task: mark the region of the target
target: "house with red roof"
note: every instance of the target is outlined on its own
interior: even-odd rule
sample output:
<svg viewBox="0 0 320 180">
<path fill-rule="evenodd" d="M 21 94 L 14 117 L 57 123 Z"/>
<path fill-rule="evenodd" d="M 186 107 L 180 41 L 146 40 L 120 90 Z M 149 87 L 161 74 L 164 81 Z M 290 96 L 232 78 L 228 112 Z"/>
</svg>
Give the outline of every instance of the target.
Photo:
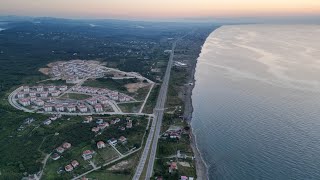
<svg viewBox="0 0 320 180">
<path fill-rule="evenodd" d="M 106 145 L 103 141 L 99 141 L 98 143 L 97 141 L 97 148 L 100 149 L 107 147 L 106 146 Z"/>
<path fill-rule="evenodd" d="M 79 162 L 77 160 L 73 160 L 71 163 L 71 164 L 75 169 L 78 165 L 79 167 Z"/>
<path fill-rule="evenodd" d="M 73 171 L 73 166 L 69 164 L 65 166 L 65 169 L 68 173 L 69 172 Z"/>
</svg>

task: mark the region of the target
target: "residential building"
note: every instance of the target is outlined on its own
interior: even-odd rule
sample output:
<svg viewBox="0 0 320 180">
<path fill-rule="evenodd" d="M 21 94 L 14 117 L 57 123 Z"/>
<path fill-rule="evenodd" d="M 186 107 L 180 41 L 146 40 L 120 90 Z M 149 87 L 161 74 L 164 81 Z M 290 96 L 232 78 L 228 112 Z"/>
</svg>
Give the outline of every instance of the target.
<svg viewBox="0 0 320 180">
<path fill-rule="evenodd" d="M 76 111 L 76 107 L 73 105 L 68 105 L 67 109 L 69 112 L 73 112 Z"/>
<path fill-rule="evenodd" d="M 55 107 L 56 111 L 61 112 L 65 111 L 64 110 L 64 106 L 61 104 L 57 104 Z"/>
<path fill-rule="evenodd" d="M 37 86 L 36 89 L 38 92 L 42 92 L 44 90 L 43 86 Z"/>
<path fill-rule="evenodd" d="M 54 160 L 58 160 L 60 157 L 61 156 L 57 153 L 53 153 L 51 156 L 52 159 Z"/>
<path fill-rule="evenodd" d="M 29 86 L 23 86 L 23 91 L 25 92 L 29 92 L 30 90 Z"/>
<path fill-rule="evenodd" d="M 107 122 L 105 122 L 100 124 L 97 126 L 101 129 L 106 129 L 104 128 L 109 127 L 109 123 Z"/>
<path fill-rule="evenodd" d="M 37 99 L 34 103 L 38 106 L 43 106 L 44 105 L 44 101 L 40 99 Z"/>
<path fill-rule="evenodd" d="M 18 98 L 24 98 L 25 96 L 26 95 L 22 92 L 18 92 L 17 95 Z"/>
<path fill-rule="evenodd" d="M 127 129 L 132 128 L 132 120 L 128 120 L 126 127 Z"/>
<path fill-rule="evenodd" d="M 25 98 L 21 99 L 19 99 L 19 103 L 24 106 L 29 106 L 31 103 L 29 99 Z"/>
<path fill-rule="evenodd" d="M 48 92 L 41 92 L 40 95 L 40 97 L 48 97 Z"/>
<path fill-rule="evenodd" d="M 103 141 L 99 141 L 98 143 L 97 141 L 97 148 L 99 149 L 107 147 L 106 146 L 106 145 Z"/>
<path fill-rule="evenodd" d="M 178 169 L 177 164 L 176 162 L 171 162 L 169 168 L 169 173 L 173 172 L 173 171 Z"/>
<path fill-rule="evenodd" d="M 84 121 L 82 122 L 87 123 L 93 122 L 91 121 L 93 120 L 92 116 L 86 116 Z"/>
<path fill-rule="evenodd" d="M 59 89 L 61 91 L 66 91 L 68 88 L 68 86 L 64 85 L 65 86 L 60 86 Z"/>
<path fill-rule="evenodd" d="M 51 112 L 52 110 L 52 106 L 50 105 L 45 105 L 44 108 L 45 112 Z"/>
<path fill-rule="evenodd" d="M 99 132 L 100 128 L 96 127 L 93 127 L 91 130 L 91 131 L 96 133 Z"/>
<path fill-rule="evenodd" d="M 68 173 L 69 172 L 73 171 L 73 166 L 69 164 L 65 166 L 65 169 Z"/>
<path fill-rule="evenodd" d="M 29 96 L 36 96 L 36 92 L 32 91 L 30 93 L 29 91 Z"/>
<path fill-rule="evenodd" d="M 64 143 L 63 143 L 62 147 L 65 149 L 70 149 L 71 147 L 71 143 L 66 142 Z"/>
<path fill-rule="evenodd" d="M 123 136 L 122 135 L 119 139 L 119 140 L 121 143 L 125 143 L 127 140 L 127 138 Z"/>
<path fill-rule="evenodd" d="M 117 139 L 113 138 L 109 140 L 108 139 L 108 143 L 114 146 L 117 145 Z"/>
<path fill-rule="evenodd" d="M 54 86 L 48 86 L 48 91 L 55 91 L 56 87 Z"/>
<path fill-rule="evenodd" d="M 56 151 L 61 154 L 62 153 L 66 150 L 62 147 L 60 145 L 57 149 L 56 147 Z"/>
<path fill-rule="evenodd" d="M 88 111 L 88 110 L 87 106 L 83 105 L 79 105 L 78 108 L 80 112 L 84 113 Z"/>
<path fill-rule="evenodd" d="M 77 160 L 73 160 L 71 163 L 71 164 L 75 169 L 78 165 L 79 167 L 79 162 Z"/>
<path fill-rule="evenodd" d="M 60 91 L 55 90 L 51 92 L 50 91 L 51 96 L 56 97 L 60 95 Z"/>
<path fill-rule="evenodd" d="M 49 125 L 53 122 L 52 121 L 48 119 L 44 121 L 43 124 L 45 125 Z"/>
<path fill-rule="evenodd" d="M 89 150 L 85 150 L 82 155 L 82 156 L 84 160 L 88 160 L 92 158 L 94 156 L 91 156 L 95 153 L 93 151 Z"/>
<path fill-rule="evenodd" d="M 96 104 L 95 106 L 95 110 L 97 113 L 102 112 L 103 112 L 103 108 L 101 104 Z"/>
<path fill-rule="evenodd" d="M 95 98 L 89 98 L 91 99 L 87 99 L 87 102 L 92 105 L 98 104 L 97 103 L 97 99 Z"/>
</svg>

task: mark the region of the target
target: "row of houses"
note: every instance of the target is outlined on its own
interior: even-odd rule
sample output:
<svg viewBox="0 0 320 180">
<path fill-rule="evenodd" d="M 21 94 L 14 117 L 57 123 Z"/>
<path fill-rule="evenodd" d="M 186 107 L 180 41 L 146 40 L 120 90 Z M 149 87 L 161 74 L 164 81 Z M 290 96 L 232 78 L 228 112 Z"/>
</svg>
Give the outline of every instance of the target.
<svg viewBox="0 0 320 180">
<path fill-rule="evenodd" d="M 38 92 L 49 91 L 49 92 L 57 90 L 64 91 L 65 91 L 69 88 L 68 87 L 67 85 L 57 86 L 51 85 L 47 86 L 43 86 L 41 85 L 39 86 L 35 86 L 31 87 L 27 86 L 23 86 L 22 91 L 26 93 L 31 92 Z"/>
<path fill-rule="evenodd" d="M 68 83 L 73 83 L 73 82 L 69 80 L 74 79 L 83 79 L 89 77 L 97 78 L 99 77 L 103 77 L 105 72 L 102 67 L 102 66 L 96 64 L 89 61 L 77 60 L 72 60 L 72 61 L 56 63 L 51 69 L 51 75 L 60 78 L 65 79 L 70 82 Z"/>
<path fill-rule="evenodd" d="M 104 88 L 98 88 L 92 87 L 81 86 L 77 87 L 73 87 L 72 90 L 73 92 L 86 93 L 94 95 L 103 95 L 109 97 L 111 100 L 123 102 L 127 102 L 131 100 L 132 99 L 131 97 L 124 94 L 120 93 L 116 91 L 112 91 L 108 89 Z M 99 97 L 104 97 L 102 96 L 101 96 Z"/>
<path fill-rule="evenodd" d="M 50 96 L 53 97 L 58 97 L 62 92 L 59 90 L 55 90 L 50 92 L 45 91 L 41 92 L 34 92 L 32 91 L 27 93 L 23 92 L 19 92 L 16 94 L 16 98 L 20 99 L 23 98 L 29 97 L 30 98 L 35 98 L 37 97 L 46 98 Z"/>
</svg>

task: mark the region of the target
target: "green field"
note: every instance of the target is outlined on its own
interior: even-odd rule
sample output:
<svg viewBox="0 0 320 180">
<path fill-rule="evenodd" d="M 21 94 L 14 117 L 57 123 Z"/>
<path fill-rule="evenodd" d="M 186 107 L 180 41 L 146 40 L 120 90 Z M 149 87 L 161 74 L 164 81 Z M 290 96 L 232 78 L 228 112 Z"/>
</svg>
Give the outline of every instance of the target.
<svg viewBox="0 0 320 180">
<path fill-rule="evenodd" d="M 84 86 L 96 87 L 101 88 L 107 88 L 111 90 L 114 90 L 125 93 L 129 93 L 128 92 L 126 88 L 125 85 L 129 83 L 134 83 L 139 81 L 136 79 L 123 79 L 115 80 L 111 78 L 97 78 L 99 79 L 89 80 L 85 81 L 83 85 Z"/>
<path fill-rule="evenodd" d="M 123 111 L 121 112 L 131 113 L 135 113 L 139 112 L 140 108 L 142 104 L 142 102 L 134 102 L 132 103 L 128 103 L 118 104 L 119 108 Z"/>
</svg>

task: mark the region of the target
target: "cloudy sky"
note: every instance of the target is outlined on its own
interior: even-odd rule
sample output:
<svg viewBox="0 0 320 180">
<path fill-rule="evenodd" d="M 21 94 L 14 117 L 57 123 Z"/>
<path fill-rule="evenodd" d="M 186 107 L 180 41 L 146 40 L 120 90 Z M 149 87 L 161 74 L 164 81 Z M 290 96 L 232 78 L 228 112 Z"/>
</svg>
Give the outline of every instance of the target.
<svg viewBox="0 0 320 180">
<path fill-rule="evenodd" d="M 249 16 L 307 16 L 320 15 L 320 0 L 0 0 L 0 15 L 17 15 L 40 16 L 68 17 L 75 18 L 178 18 L 201 17 L 226 17 Z"/>
</svg>

